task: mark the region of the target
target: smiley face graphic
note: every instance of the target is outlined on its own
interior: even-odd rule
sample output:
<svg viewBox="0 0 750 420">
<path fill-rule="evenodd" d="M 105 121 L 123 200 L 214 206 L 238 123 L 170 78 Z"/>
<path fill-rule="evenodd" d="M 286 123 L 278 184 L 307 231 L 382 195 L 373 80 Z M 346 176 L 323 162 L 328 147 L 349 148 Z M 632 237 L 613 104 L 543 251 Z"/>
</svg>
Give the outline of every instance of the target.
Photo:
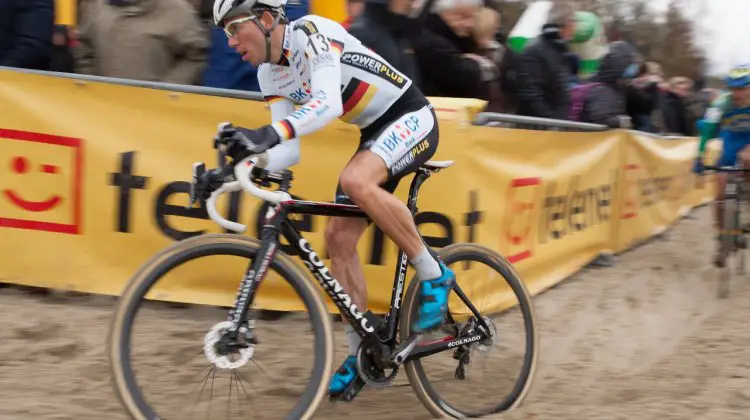
<svg viewBox="0 0 750 420">
<path fill-rule="evenodd" d="M 6 228 L 72 234 L 82 234 L 83 217 L 84 163 L 84 139 L 34 132 L 0 128 L 0 228 Z"/>
<path fill-rule="evenodd" d="M 41 212 L 48 211 L 56 207 L 62 202 L 62 198 L 58 195 L 54 195 L 43 201 L 32 201 L 22 198 L 19 193 L 11 189 L 5 189 L 3 192 L 4 196 L 8 199 L 15 205 L 27 211 L 34 212 Z M 11 159 L 11 171 L 17 174 L 24 174 L 30 171 L 31 165 L 28 158 L 21 156 L 16 156 Z M 40 168 L 41 172 L 49 174 L 57 174 L 59 170 L 57 166 L 53 165 L 43 164 Z"/>
</svg>

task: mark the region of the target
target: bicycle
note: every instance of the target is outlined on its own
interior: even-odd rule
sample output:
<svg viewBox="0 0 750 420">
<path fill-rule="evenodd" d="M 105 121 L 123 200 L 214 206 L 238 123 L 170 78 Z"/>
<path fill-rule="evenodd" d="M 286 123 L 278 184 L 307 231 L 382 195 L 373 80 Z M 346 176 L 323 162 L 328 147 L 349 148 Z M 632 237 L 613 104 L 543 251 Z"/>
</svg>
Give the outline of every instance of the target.
<svg viewBox="0 0 750 420">
<path fill-rule="evenodd" d="M 411 323 L 417 304 L 417 281 L 411 281 L 405 293 L 404 288 L 407 270 L 407 258 L 404 250 L 399 250 L 389 311 L 382 319 L 356 308 L 347 291 L 330 273 L 324 262 L 289 220 L 288 215 L 297 214 L 368 218 L 357 206 L 291 199 L 289 192 L 293 175 L 288 169 L 274 174 L 256 166 L 257 158 L 250 157 L 236 164 L 230 163 L 219 149 L 219 165 L 224 182 L 204 203 L 211 219 L 223 227 L 236 232 L 244 232 L 247 226 L 223 219 L 215 208 L 216 199 L 224 193 L 244 190 L 268 203 L 268 211 L 259 240 L 236 234 L 204 234 L 175 243 L 145 263 L 129 281 L 118 302 L 108 338 L 108 355 L 113 384 L 119 399 L 131 417 L 139 419 L 164 419 L 165 413 L 156 414 L 136 382 L 131 361 L 131 333 L 133 321 L 149 290 L 167 273 L 190 260 L 207 255 L 235 255 L 251 261 L 240 283 L 237 296 L 226 321 L 217 323 L 205 336 L 203 352 L 212 364 L 208 368 L 235 369 L 249 362 L 259 343 L 253 331 L 258 322 L 249 315 L 256 292 L 271 268 L 275 270 L 301 298 L 312 321 L 314 364 L 310 378 L 300 398 L 286 418 L 307 419 L 312 417 L 324 397 L 332 373 L 333 353 L 332 324 L 318 286 L 330 297 L 340 313 L 363 339 L 357 355 L 362 385 L 377 388 L 390 387 L 401 365 L 405 367 L 410 385 L 425 407 L 435 416 L 472 417 L 509 410 L 520 405 L 530 388 L 538 360 L 538 338 L 532 298 L 512 265 L 496 252 L 478 244 L 458 243 L 443 248 L 436 254 L 447 266 L 455 263 L 474 264 L 504 280 L 518 300 L 518 309 L 523 316 L 524 352 L 522 367 L 510 393 L 485 411 L 458 410 L 437 393 L 425 374 L 421 361 L 426 357 L 450 350 L 458 364 L 453 377 L 464 380 L 472 351 L 485 351 L 501 342 L 494 321 L 478 312 L 457 281 L 452 290 L 468 309 L 464 322 L 458 323 L 450 310 L 441 331 L 448 332 L 441 340 L 425 343 L 420 342 L 421 335 L 411 333 Z M 407 207 L 414 217 L 417 213 L 417 198 L 420 187 L 428 177 L 453 165 L 453 161 L 428 161 L 417 171 L 410 185 Z M 279 245 L 280 235 L 285 237 L 317 282 L 311 280 Z M 193 205 L 197 180 L 205 170 L 205 163 L 194 163 L 190 206 Z M 262 189 L 273 185 L 279 186 L 275 191 Z"/>
<path fill-rule="evenodd" d="M 740 251 L 747 248 L 745 235 L 750 233 L 750 227 L 742 220 L 742 201 L 748 201 L 750 189 L 746 189 L 743 174 L 749 173 L 750 169 L 745 169 L 740 161 L 735 166 L 705 166 L 705 170 L 721 173 L 728 173 L 728 177 L 724 192 L 724 199 L 717 201 L 717 205 L 723 206 L 723 227 L 718 238 L 720 252 L 715 262 L 716 266 L 721 269 L 717 294 L 718 298 L 727 298 L 729 294 L 730 269 L 727 263 L 728 258 L 735 255 L 738 265 L 737 270 L 738 274 L 745 274 L 745 254 Z"/>
</svg>

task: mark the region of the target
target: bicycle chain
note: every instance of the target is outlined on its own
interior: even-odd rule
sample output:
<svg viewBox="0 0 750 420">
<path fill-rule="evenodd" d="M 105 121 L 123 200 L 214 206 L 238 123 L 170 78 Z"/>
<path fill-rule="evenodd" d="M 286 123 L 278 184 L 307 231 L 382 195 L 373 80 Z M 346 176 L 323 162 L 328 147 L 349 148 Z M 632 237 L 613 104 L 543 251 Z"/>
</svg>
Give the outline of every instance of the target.
<svg viewBox="0 0 750 420">
<path fill-rule="evenodd" d="M 361 356 L 362 347 L 361 346 L 357 359 L 357 368 L 360 376 L 365 384 L 378 390 L 407 387 L 411 386 L 411 384 L 407 382 L 406 384 L 393 384 L 393 380 L 397 377 L 399 367 L 397 366 L 386 379 L 378 378 L 373 378 L 369 373 L 362 365 L 362 354 Z M 433 383 L 440 383 L 454 380 L 456 378 L 444 378 L 446 379 L 432 380 L 429 382 Z M 469 348 L 479 350 L 478 345 L 480 343 L 472 343 Z M 443 328 L 462 325 L 463 324 L 444 324 Z M 494 329 L 494 324 L 493 322 L 491 329 Z"/>
</svg>

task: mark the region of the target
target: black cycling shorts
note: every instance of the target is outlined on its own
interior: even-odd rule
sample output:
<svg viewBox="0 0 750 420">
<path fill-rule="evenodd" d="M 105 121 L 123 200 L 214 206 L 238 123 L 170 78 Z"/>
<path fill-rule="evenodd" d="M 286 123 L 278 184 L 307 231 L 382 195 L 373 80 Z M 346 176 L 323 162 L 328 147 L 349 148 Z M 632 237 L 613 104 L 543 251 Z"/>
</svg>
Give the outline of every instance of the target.
<svg viewBox="0 0 750 420">
<path fill-rule="evenodd" d="M 414 172 L 434 155 L 437 148 L 439 137 L 438 121 L 431 104 L 427 104 L 415 110 L 402 113 L 396 118 L 390 119 L 380 118 L 387 121 L 383 123 L 376 122 L 362 130 L 362 134 L 357 152 L 368 150 L 376 154 L 382 158 L 388 168 L 389 176 L 380 186 L 390 193 L 394 192 L 402 178 Z M 343 192 L 339 183 L 336 190 L 335 203 L 340 204 L 354 204 L 347 195 Z"/>
</svg>

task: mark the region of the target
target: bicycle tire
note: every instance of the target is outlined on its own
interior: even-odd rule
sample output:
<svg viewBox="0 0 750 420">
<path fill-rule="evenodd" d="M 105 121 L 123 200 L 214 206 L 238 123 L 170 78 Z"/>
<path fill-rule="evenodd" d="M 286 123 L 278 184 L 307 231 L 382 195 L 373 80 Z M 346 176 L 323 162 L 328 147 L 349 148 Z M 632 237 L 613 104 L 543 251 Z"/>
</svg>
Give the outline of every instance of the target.
<svg viewBox="0 0 750 420">
<path fill-rule="evenodd" d="M 154 284 L 171 270 L 188 261 L 205 256 L 220 255 L 230 255 L 253 259 L 261 246 L 257 240 L 239 235 L 225 234 L 211 234 L 198 236 L 175 243 L 145 263 L 130 280 L 120 297 L 111 325 L 107 345 L 112 382 L 119 400 L 133 419 L 142 420 L 162 419 L 166 417 L 157 414 L 146 401 L 137 384 L 129 358 L 132 323 L 143 298 Z M 286 254 L 278 252 L 271 263 L 271 268 L 281 275 L 297 293 L 307 308 L 312 321 L 314 336 L 315 362 L 310 381 L 303 395 L 287 418 L 292 419 L 311 419 L 325 395 L 333 367 L 333 329 L 324 301 L 314 284 Z"/>
<path fill-rule="evenodd" d="M 488 265 L 501 275 L 512 289 L 518 300 L 524 319 L 526 338 L 526 351 L 521 372 L 511 393 L 492 410 L 478 415 L 486 415 L 514 409 L 522 403 L 529 391 L 537 368 L 539 347 L 535 313 L 532 302 L 532 298 L 520 277 L 511 264 L 499 254 L 486 247 L 477 244 L 459 243 L 444 248 L 438 253 L 447 265 L 469 260 Z M 429 383 L 419 359 L 405 363 L 405 369 L 414 392 L 430 413 L 439 418 L 446 416 L 453 418 L 461 418 L 475 416 L 454 408 L 440 398 Z M 404 311 L 400 322 L 399 335 L 401 342 L 411 335 L 411 325 L 417 299 L 417 281 L 413 277 L 404 297 Z"/>
</svg>

